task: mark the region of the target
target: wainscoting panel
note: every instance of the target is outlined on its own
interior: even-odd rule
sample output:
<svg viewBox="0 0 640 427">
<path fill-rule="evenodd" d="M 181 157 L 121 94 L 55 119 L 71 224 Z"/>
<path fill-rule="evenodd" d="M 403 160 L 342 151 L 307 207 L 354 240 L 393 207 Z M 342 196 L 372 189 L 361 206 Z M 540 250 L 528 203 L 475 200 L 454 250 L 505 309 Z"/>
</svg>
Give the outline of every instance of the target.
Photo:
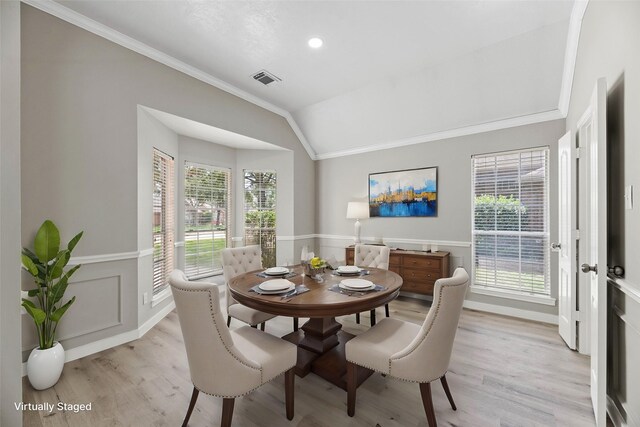
<svg viewBox="0 0 640 427">
<path fill-rule="evenodd" d="M 640 372 L 640 310 L 640 291 L 622 280 L 610 281 L 609 292 L 609 298 L 608 369 L 608 383 L 607 387 L 608 401 L 608 409 L 615 426 L 640 426 Z"/>
<path fill-rule="evenodd" d="M 76 300 L 66 313 L 59 325 L 56 339 L 60 341 L 67 350 L 137 328 L 135 312 L 137 302 L 136 293 L 136 259 L 123 259 L 119 260 L 84 264 L 72 278 L 63 301 L 75 296 Z M 27 357 L 30 351 L 38 344 L 36 331 L 31 317 L 23 311 L 22 318 L 22 343 L 23 359 Z M 30 283 L 24 289 L 32 287 Z"/>
</svg>

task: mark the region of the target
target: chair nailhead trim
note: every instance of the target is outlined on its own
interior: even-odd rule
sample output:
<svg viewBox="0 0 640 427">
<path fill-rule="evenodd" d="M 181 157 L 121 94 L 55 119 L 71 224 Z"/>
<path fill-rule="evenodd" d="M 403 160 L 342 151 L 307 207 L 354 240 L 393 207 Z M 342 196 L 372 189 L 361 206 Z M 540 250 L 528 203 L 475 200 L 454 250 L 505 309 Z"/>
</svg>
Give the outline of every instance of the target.
<svg viewBox="0 0 640 427">
<path fill-rule="evenodd" d="M 209 299 L 210 308 L 211 316 L 216 332 L 228 353 L 241 364 L 251 369 L 260 371 L 261 385 L 265 383 L 262 381 L 263 371 L 262 367 L 256 368 L 247 364 L 243 361 L 238 358 L 227 346 L 219 332 L 218 326 L 215 319 L 215 314 L 213 301 L 211 291 L 207 290 L 197 290 L 181 288 L 177 286 L 173 286 L 179 290 L 187 292 L 204 292 L 208 293 Z M 216 396 L 216 395 L 199 390 L 208 395 Z M 246 393 L 249 393 L 256 389 L 254 389 Z M 219 396 L 217 397 L 225 397 L 225 396 Z M 233 397 L 231 396 L 226 396 L 228 397 Z"/>
<path fill-rule="evenodd" d="M 401 359 L 408 356 L 419 347 L 426 338 L 431 330 L 434 323 L 438 315 L 441 304 L 443 291 L 444 291 L 445 287 L 441 285 L 440 290 L 438 297 L 438 303 L 435 309 L 436 310 L 432 321 L 428 329 L 424 334 L 421 340 L 413 346 L 413 347 L 406 355 L 396 358 L 389 358 L 389 372 L 391 376 L 391 365 L 392 361 Z M 446 288 L 450 288 L 460 286 L 467 285 L 467 282 L 464 282 L 460 284 L 450 285 L 446 285 Z M 427 382 L 433 381 L 441 377 L 440 376 Z M 407 380 L 406 381 L 414 382 L 416 381 Z"/>
</svg>

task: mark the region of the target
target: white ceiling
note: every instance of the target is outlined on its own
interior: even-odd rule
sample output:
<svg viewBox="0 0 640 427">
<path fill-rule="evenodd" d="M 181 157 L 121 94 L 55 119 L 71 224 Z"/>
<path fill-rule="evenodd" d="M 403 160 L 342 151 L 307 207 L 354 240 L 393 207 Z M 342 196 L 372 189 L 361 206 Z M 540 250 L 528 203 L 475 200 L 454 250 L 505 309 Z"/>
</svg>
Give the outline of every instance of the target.
<svg viewBox="0 0 640 427">
<path fill-rule="evenodd" d="M 290 112 L 316 153 L 325 154 L 351 150 L 451 129 L 552 110 L 558 106 L 569 23 L 573 1 L 256 1 L 70 1 L 60 0 L 62 5 L 129 36 Z M 252 73 L 266 69 L 281 78 L 282 82 L 264 86 L 251 78 Z M 307 41 L 312 35 L 324 39 L 324 46 L 316 51 L 308 47 Z"/>
</svg>

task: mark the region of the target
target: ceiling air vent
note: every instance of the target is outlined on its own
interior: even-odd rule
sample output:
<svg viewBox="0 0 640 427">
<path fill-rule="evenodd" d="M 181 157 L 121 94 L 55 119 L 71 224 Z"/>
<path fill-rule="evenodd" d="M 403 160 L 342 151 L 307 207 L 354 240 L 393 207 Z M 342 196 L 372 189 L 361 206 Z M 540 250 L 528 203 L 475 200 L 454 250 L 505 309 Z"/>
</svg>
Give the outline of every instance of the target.
<svg viewBox="0 0 640 427">
<path fill-rule="evenodd" d="M 265 70 L 261 70 L 253 75 L 253 78 L 258 81 L 265 85 L 269 85 L 270 83 L 283 81 L 282 80 L 276 76 Z"/>
</svg>

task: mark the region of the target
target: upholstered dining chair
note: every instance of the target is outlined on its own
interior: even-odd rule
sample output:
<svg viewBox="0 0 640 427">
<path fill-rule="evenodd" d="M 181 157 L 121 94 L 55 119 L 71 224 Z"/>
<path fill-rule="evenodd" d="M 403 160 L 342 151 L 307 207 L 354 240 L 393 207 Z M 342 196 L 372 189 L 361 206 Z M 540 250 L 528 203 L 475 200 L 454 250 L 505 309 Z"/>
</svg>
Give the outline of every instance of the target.
<svg viewBox="0 0 640 427">
<path fill-rule="evenodd" d="M 226 285 L 227 299 L 227 326 L 230 326 L 231 318 L 235 318 L 256 328 L 259 323 L 263 332 L 265 328 L 265 322 L 277 316 L 253 309 L 238 303 L 232 296 L 229 289 L 229 282 L 232 278 L 250 271 L 258 270 L 262 268 L 262 256 L 260 246 L 256 245 L 241 247 L 223 249 L 222 254 L 223 274 Z"/>
<path fill-rule="evenodd" d="M 384 319 L 375 326 L 347 342 L 346 347 L 347 371 L 347 411 L 349 416 L 354 416 L 355 410 L 358 369 L 366 368 L 393 377 L 407 381 L 419 383 L 422 400 L 429 426 L 437 427 L 431 392 L 431 382 L 439 379 L 442 385 L 453 410 L 457 409 L 449 389 L 446 377 L 455 336 L 469 279 L 467 272 L 462 268 L 457 268 L 451 278 L 438 279 L 435 284 L 433 303 L 422 326 L 392 318 Z"/>
<path fill-rule="evenodd" d="M 260 246 L 256 245 L 241 247 L 223 249 L 222 254 L 223 274 L 226 285 L 227 299 L 227 326 L 230 326 L 231 318 L 235 318 L 256 328 L 259 323 L 262 331 L 265 331 L 265 322 L 277 316 L 247 307 L 237 302 L 232 296 L 229 289 L 229 281 L 233 278 L 241 274 L 251 271 L 262 269 L 262 256 Z M 294 330 L 298 330 L 298 318 L 293 319 Z"/>
<path fill-rule="evenodd" d="M 186 415 L 182 425 L 186 427 L 200 392 L 223 398 L 221 427 L 231 426 L 235 398 L 247 394 L 285 372 L 285 388 L 286 416 L 290 421 L 294 415 L 294 368 L 297 357 L 297 346 L 258 330 L 245 326 L 230 331 L 224 321 L 220 306 L 218 286 L 214 284 L 202 282 L 189 282 L 181 270 L 174 270 L 171 274 L 169 280 L 176 306 L 186 349 L 191 378 L 194 388 Z"/>
<path fill-rule="evenodd" d="M 390 248 L 386 246 L 357 244 L 355 247 L 354 256 L 354 266 L 378 268 L 388 270 L 389 266 Z M 373 326 L 376 324 L 376 312 L 374 308 L 370 312 L 370 325 Z M 389 317 L 389 305 L 385 303 L 385 313 L 386 317 Z M 356 313 L 356 323 L 360 324 L 360 313 Z"/>
</svg>

